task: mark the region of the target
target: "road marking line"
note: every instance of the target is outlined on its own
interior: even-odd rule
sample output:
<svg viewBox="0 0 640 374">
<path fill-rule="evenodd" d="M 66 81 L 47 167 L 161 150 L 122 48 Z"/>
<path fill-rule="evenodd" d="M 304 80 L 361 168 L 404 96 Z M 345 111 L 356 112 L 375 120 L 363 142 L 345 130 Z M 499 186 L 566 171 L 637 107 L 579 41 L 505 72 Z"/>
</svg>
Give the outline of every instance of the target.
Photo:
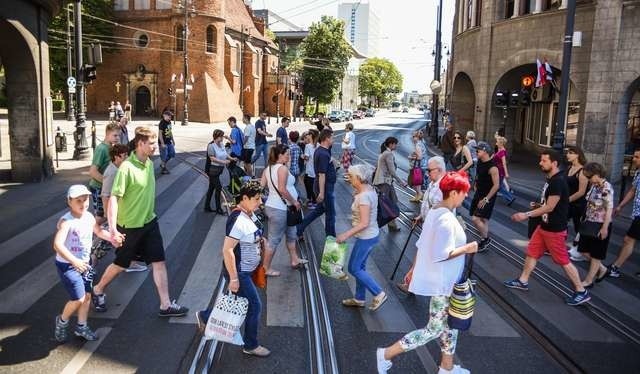
<svg viewBox="0 0 640 374">
<path fill-rule="evenodd" d="M 61 372 L 61 374 L 73 374 L 78 373 L 110 332 L 113 329 L 110 327 L 103 327 L 96 330 L 96 332 L 98 335 L 98 340 L 92 341 L 87 341 L 82 347 L 67 364 Z"/>
</svg>

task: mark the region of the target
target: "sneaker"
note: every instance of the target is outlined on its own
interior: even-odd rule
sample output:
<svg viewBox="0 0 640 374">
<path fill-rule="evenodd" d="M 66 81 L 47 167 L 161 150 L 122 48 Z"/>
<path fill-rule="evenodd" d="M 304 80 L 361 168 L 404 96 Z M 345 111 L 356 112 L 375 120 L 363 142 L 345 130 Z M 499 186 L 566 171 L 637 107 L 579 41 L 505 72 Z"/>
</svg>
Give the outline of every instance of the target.
<svg viewBox="0 0 640 374">
<path fill-rule="evenodd" d="M 188 313 L 189 309 L 176 303 L 176 302 L 177 301 L 173 300 L 170 305 L 167 309 L 160 309 L 158 315 L 161 317 L 178 317 L 186 315 Z"/>
<path fill-rule="evenodd" d="M 571 306 L 576 306 L 587 302 L 590 301 L 591 297 L 587 290 L 586 290 L 582 292 L 576 292 L 571 296 L 566 299 L 566 303 Z"/>
<path fill-rule="evenodd" d="M 491 242 L 491 238 L 489 237 L 485 238 L 484 238 L 479 242 L 478 247 L 478 253 L 486 252 L 488 249 L 489 245 Z"/>
<path fill-rule="evenodd" d="M 576 246 L 573 246 L 569 248 L 569 253 L 571 260 L 576 262 L 581 261 L 587 261 L 587 260 L 578 250 Z"/>
<path fill-rule="evenodd" d="M 608 267 L 609 269 L 609 276 L 615 278 L 619 278 L 621 274 L 620 275 L 620 271 L 618 267 L 612 264 Z"/>
<path fill-rule="evenodd" d="M 170 174 L 169 170 L 165 167 L 163 168 L 161 168 L 161 174 Z"/>
<path fill-rule="evenodd" d="M 384 291 L 381 294 L 374 297 L 369 307 L 369 310 L 374 311 L 378 310 L 383 304 L 387 301 L 388 297 Z"/>
<path fill-rule="evenodd" d="M 58 315 L 55 319 L 55 328 L 54 335 L 57 342 L 63 343 L 67 341 L 68 339 L 68 326 L 69 322 L 63 323 L 60 317 L 60 315 Z"/>
<path fill-rule="evenodd" d="M 344 299 L 342 300 L 342 304 L 343 306 L 352 307 L 364 307 L 365 305 L 365 301 L 358 300 L 354 298 L 350 298 L 348 299 Z"/>
<path fill-rule="evenodd" d="M 452 369 L 453 370 L 447 370 L 440 367 L 439 368 L 438 374 L 470 374 L 470 371 L 458 365 L 454 365 Z"/>
<path fill-rule="evenodd" d="M 128 273 L 131 272 L 142 272 L 148 270 L 148 267 L 137 262 L 131 262 L 130 266 L 124 271 Z"/>
<path fill-rule="evenodd" d="M 262 346 L 259 346 L 252 350 L 247 350 L 243 349 L 243 353 L 259 357 L 265 357 L 269 356 L 271 352 L 266 348 Z"/>
<path fill-rule="evenodd" d="M 98 339 L 98 335 L 93 331 L 90 329 L 88 325 L 82 325 L 84 326 L 76 325 L 74 332 L 75 336 L 81 337 L 88 341 L 94 341 Z"/>
<path fill-rule="evenodd" d="M 391 368 L 392 364 L 391 360 L 386 360 L 384 357 L 385 348 L 377 348 L 376 353 L 377 364 L 377 368 L 378 374 L 386 374 L 389 369 Z"/>
<path fill-rule="evenodd" d="M 529 290 L 529 288 L 528 283 L 524 283 L 520 281 L 520 280 L 516 278 L 516 279 L 505 281 L 503 283 L 506 287 L 516 289 L 527 291 Z"/>
<path fill-rule="evenodd" d="M 94 306 L 94 310 L 97 312 L 105 312 L 107 311 L 106 300 L 106 294 L 102 293 L 104 294 L 99 295 L 92 293 L 92 302 Z"/>
</svg>

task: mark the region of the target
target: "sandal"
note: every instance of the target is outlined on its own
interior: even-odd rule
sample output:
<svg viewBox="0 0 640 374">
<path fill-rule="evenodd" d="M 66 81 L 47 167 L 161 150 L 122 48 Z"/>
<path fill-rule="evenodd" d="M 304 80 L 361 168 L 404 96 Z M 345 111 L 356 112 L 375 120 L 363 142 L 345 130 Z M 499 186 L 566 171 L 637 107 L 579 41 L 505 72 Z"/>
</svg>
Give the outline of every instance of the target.
<svg viewBox="0 0 640 374">
<path fill-rule="evenodd" d="M 303 269 L 305 265 L 309 262 L 307 259 L 299 259 L 297 264 L 296 265 L 292 265 L 291 268 L 295 270 L 299 269 Z"/>
<path fill-rule="evenodd" d="M 379 295 L 375 297 L 374 298 L 369 308 L 371 311 L 375 311 L 381 307 L 387 300 L 388 296 L 387 298 L 386 292 L 385 294 L 383 290 L 382 295 L 382 296 Z"/>
<path fill-rule="evenodd" d="M 278 271 L 271 269 L 272 270 L 265 271 L 265 275 L 269 277 L 277 277 L 281 275 L 282 274 Z"/>
<path fill-rule="evenodd" d="M 361 301 L 354 298 L 350 298 L 348 299 L 344 299 L 342 300 L 342 304 L 343 306 L 352 307 L 364 307 L 365 305 L 365 301 Z"/>
</svg>

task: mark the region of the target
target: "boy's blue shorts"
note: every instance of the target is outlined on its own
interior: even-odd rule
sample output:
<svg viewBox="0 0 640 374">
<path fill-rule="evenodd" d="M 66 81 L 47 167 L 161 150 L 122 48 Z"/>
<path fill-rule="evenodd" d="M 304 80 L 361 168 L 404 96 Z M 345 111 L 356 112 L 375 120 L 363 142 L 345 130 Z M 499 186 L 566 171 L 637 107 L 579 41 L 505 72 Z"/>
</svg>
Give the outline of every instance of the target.
<svg viewBox="0 0 640 374">
<path fill-rule="evenodd" d="M 57 270 L 61 280 L 61 282 L 69 295 L 71 300 L 79 300 L 87 293 L 91 293 L 92 289 L 93 277 L 95 273 L 94 269 L 90 268 L 83 274 L 79 273 L 71 264 L 58 261 L 55 261 Z"/>
</svg>

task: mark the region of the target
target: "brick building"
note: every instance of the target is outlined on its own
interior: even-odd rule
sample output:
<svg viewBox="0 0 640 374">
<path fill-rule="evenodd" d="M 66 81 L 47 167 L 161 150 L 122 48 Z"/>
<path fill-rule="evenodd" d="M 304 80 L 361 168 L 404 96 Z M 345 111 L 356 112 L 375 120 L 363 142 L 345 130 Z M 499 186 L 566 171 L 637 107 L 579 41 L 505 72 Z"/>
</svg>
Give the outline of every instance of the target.
<svg viewBox="0 0 640 374">
<path fill-rule="evenodd" d="M 452 41 L 454 47 L 448 75 L 448 105 L 462 130 L 474 129 L 481 139 L 492 139 L 493 132 L 504 126 L 511 147 L 516 151 L 534 151 L 552 146 L 559 95 L 556 91 L 548 99 L 504 110 L 495 106 L 492 99 L 497 91 L 520 91 L 522 75 L 536 74 L 535 60 L 546 58 L 552 67 L 556 83 L 560 83 L 562 60 L 562 45 L 566 16 L 566 0 L 457 0 Z M 575 144 L 583 148 L 589 160 L 602 162 L 610 172 L 613 182 L 620 179 L 626 154 L 640 143 L 640 44 L 636 41 L 640 31 L 640 1 L 578 0 L 574 30 L 581 33 L 581 44 L 574 43 L 570 74 L 570 87 L 567 125 L 564 130 L 567 144 Z M 537 91 L 535 97 L 544 97 L 548 91 Z"/>
<path fill-rule="evenodd" d="M 244 112 L 256 115 L 263 110 L 275 114 L 275 105 L 270 97 L 276 92 L 275 83 L 265 78 L 274 71 L 278 63 L 278 48 L 269 37 L 265 36 L 265 23 L 252 15 L 251 9 L 241 0 L 223 0 L 219 1 L 191 0 L 187 7 L 189 15 L 188 27 L 189 33 L 186 44 L 183 35 L 185 23 L 185 12 L 178 0 L 115 0 L 114 5 L 114 18 L 119 25 L 114 28 L 116 43 L 104 43 L 104 63 L 98 67 L 97 78 L 89 87 L 87 93 L 87 105 L 89 112 L 106 112 L 110 101 L 131 102 L 134 116 L 156 116 L 164 107 L 175 107 L 178 121 L 182 118 L 185 78 L 193 89 L 188 90 L 189 120 L 200 122 L 215 122 L 224 120 L 231 115 L 238 117 Z M 185 47 L 188 54 L 189 75 L 184 77 L 184 55 Z M 170 88 L 175 95 L 169 95 Z"/>
</svg>

